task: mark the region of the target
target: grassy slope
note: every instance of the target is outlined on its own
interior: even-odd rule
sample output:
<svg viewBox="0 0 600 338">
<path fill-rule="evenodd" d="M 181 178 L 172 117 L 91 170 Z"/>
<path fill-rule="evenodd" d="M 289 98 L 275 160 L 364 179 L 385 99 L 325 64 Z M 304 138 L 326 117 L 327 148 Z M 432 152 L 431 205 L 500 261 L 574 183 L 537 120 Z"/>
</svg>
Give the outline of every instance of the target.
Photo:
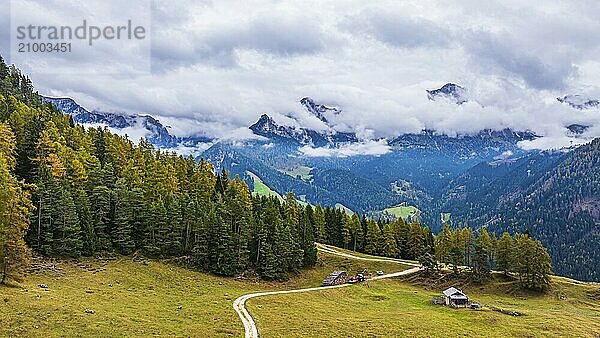
<svg viewBox="0 0 600 338">
<path fill-rule="evenodd" d="M 26 336 L 30 337 L 59 336 L 145 336 L 158 335 L 197 336 L 205 332 L 211 336 L 224 336 L 239 335 L 240 330 L 235 313 L 230 310 L 232 300 L 251 288 L 244 283 L 196 273 L 179 267 L 156 262 L 142 263 L 124 260 L 108 262 L 105 266 L 93 261 L 89 264 L 94 268 L 103 270 L 94 272 L 70 263 L 62 263 L 60 274 L 50 272 L 31 274 L 19 288 L 0 288 L 0 294 L 9 300 L 0 308 L 0 336 Z M 50 287 L 47 292 L 36 286 L 43 282 Z M 95 314 L 85 314 L 84 309 L 93 309 Z"/>
<path fill-rule="evenodd" d="M 59 336 L 114 336 L 141 337 L 153 335 L 174 336 L 240 337 L 244 328 L 230 305 L 237 296 L 256 291 L 289 289 L 318 286 L 326 275 L 337 268 L 354 273 L 365 269 L 389 272 L 402 270 L 403 266 L 393 263 L 361 261 L 319 253 L 319 264 L 286 282 L 260 282 L 212 276 L 156 261 L 134 261 L 128 258 L 104 262 L 95 260 L 57 263 L 58 271 L 45 270 L 31 274 L 19 287 L 0 287 L 0 336 L 54 337 Z M 545 296 L 526 295 L 506 296 L 506 286 L 499 281 L 487 287 L 465 286 L 465 291 L 474 299 L 486 305 L 524 313 L 523 317 L 513 317 L 488 310 L 482 311 L 454 310 L 429 304 L 431 297 L 440 293 L 436 288 L 417 286 L 398 280 L 371 281 L 369 287 L 359 285 L 347 288 L 316 292 L 261 297 L 249 300 L 248 305 L 265 337 L 292 336 L 433 336 L 513 336 L 526 337 L 563 336 L 596 336 L 600 334 L 600 288 L 556 277 L 553 292 Z M 49 292 L 36 287 L 41 283 L 48 284 Z M 85 314 L 84 309 L 93 309 L 95 314 Z"/>
<path fill-rule="evenodd" d="M 280 194 L 273 190 L 268 187 L 258 176 L 251 172 L 247 173 L 252 177 L 254 185 L 253 194 L 261 196 L 276 196 L 278 199 L 283 200 L 282 196 Z"/>
<path fill-rule="evenodd" d="M 368 267 L 370 271 L 400 269 L 397 264 L 363 262 L 320 253 L 318 265 L 285 282 L 273 282 L 269 283 L 218 277 L 193 271 L 170 264 L 154 261 L 142 262 L 124 258 L 114 261 L 101 262 L 95 260 L 57 263 L 58 271 L 47 270 L 30 274 L 19 287 L 0 287 L 0 336 L 54 337 L 59 336 L 114 336 L 141 337 L 154 335 L 169 336 L 197 336 L 212 337 L 239 336 L 243 334 L 243 327 L 232 307 L 232 301 L 240 295 L 256 291 L 288 289 L 319 286 L 324 278 L 334 269 L 343 269 L 353 273 Z M 45 291 L 36 285 L 48 284 L 49 291 Z M 84 309 L 93 309 L 95 314 L 85 314 Z"/>
<path fill-rule="evenodd" d="M 394 216 L 405 219 L 409 217 L 414 215 L 418 210 L 416 207 L 412 206 L 395 206 L 397 207 L 393 207 L 385 209 L 383 211 Z"/>
<path fill-rule="evenodd" d="M 310 180 L 313 176 L 309 173 L 313 168 L 305 166 L 295 166 L 297 167 L 290 168 L 286 168 L 279 170 L 282 172 L 286 174 L 295 178 L 299 175 L 301 179 L 306 181 Z"/>
<path fill-rule="evenodd" d="M 599 287 L 576 285 L 557 278 L 555 282 L 555 290 L 547 295 L 510 296 L 496 290 L 500 284 L 494 283 L 487 287 L 468 287 L 464 290 L 474 299 L 488 306 L 483 311 L 457 310 L 431 304 L 431 297 L 439 295 L 439 291 L 427 289 L 396 280 L 386 280 L 371 282 L 369 287 L 358 287 L 338 289 L 312 293 L 280 295 L 251 299 L 248 303 L 264 337 L 318 337 L 339 336 L 352 337 L 375 336 L 455 337 L 459 336 L 478 337 L 554 337 L 574 336 L 597 337 L 600 333 L 600 301 L 589 297 L 587 293 Z M 491 306 L 524 313 L 522 317 L 514 317 L 490 310 Z"/>
<path fill-rule="evenodd" d="M 268 187 L 258 176 L 253 173 L 248 171 L 247 173 L 252 177 L 254 185 L 254 189 L 252 193 L 255 195 L 264 196 L 273 196 L 277 197 L 281 201 L 283 201 L 283 197 L 277 192 Z M 296 201 L 304 207 L 311 203 L 309 203 L 300 199 Z M 311 206 L 315 206 L 311 204 Z"/>
</svg>

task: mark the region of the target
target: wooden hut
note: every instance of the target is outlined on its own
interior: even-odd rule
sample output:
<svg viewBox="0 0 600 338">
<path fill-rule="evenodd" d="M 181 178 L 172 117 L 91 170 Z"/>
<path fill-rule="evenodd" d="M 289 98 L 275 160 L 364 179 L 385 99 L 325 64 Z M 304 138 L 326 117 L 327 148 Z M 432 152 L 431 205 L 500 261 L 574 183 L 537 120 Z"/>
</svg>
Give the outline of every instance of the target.
<svg viewBox="0 0 600 338">
<path fill-rule="evenodd" d="M 460 290 L 453 287 L 451 287 L 443 291 L 446 306 L 459 307 L 467 307 L 468 303 L 468 299 L 467 295 Z"/>
<path fill-rule="evenodd" d="M 325 286 L 329 286 L 342 284 L 346 282 L 348 278 L 348 273 L 347 275 L 346 271 L 337 270 L 333 272 L 328 276 L 328 277 L 324 279 L 322 285 Z"/>
</svg>

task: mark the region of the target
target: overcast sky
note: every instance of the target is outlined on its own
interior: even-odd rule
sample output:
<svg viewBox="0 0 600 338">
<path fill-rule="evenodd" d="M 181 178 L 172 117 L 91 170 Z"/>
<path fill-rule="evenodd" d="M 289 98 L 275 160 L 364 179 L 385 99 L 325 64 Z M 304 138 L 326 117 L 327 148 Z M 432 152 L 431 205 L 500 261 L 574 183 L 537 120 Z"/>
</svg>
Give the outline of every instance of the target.
<svg viewBox="0 0 600 338">
<path fill-rule="evenodd" d="M 338 123 L 376 137 L 432 128 L 449 133 L 469 132 L 485 128 L 531 129 L 541 134 L 561 136 L 564 125 L 574 123 L 597 124 L 590 132 L 600 136 L 600 110 L 577 111 L 557 102 L 555 97 L 574 93 L 600 97 L 600 2 L 596 0 L 548 1 L 544 0 L 380 1 L 175 1 L 157 0 L 152 15 L 152 72 L 133 75 L 92 75 L 81 70 L 93 69 L 98 62 L 135 67 L 135 59 L 100 54 L 78 55 L 68 62 L 72 70 L 61 74 L 43 74 L 36 64 L 11 60 L 29 74 L 42 94 L 72 97 L 88 108 L 149 113 L 164 116 L 175 132 L 181 134 L 202 132 L 218 136 L 252 124 L 263 113 L 300 112 L 299 99 L 307 95 L 320 102 L 341 107 L 344 111 Z M 448 81 L 467 87 L 471 101 L 460 106 L 427 100 L 425 89 L 439 88 Z M 38 5 L 44 16 L 66 17 L 79 15 L 80 2 L 62 1 L 40 1 Z"/>
</svg>

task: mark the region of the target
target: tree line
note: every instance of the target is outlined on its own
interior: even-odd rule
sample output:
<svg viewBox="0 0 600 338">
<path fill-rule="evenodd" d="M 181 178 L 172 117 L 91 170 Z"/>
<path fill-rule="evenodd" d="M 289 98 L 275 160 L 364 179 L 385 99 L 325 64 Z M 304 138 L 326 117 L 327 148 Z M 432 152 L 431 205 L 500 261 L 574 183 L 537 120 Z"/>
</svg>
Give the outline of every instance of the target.
<svg viewBox="0 0 600 338">
<path fill-rule="evenodd" d="M 551 259 L 546 249 L 539 240 L 533 239 L 528 233 L 511 235 L 505 231 L 498 239 L 495 233 L 489 234 L 486 229 L 482 228 L 475 233 L 468 227 L 453 229 L 444 223 L 442 231 L 436 236 L 435 257 L 422 257 L 421 260 L 424 266 L 431 268 L 437 267 L 436 261 L 450 265 L 457 274 L 461 267 L 467 267 L 474 279 L 480 281 L 487 279 L 492 269 L 500 270 L 506 274 L 513 273 L 517 275 L 522 286 L 531 289 L 544 289 L 549 283 L 549 276 L 551 272 Z"/>
</svg>

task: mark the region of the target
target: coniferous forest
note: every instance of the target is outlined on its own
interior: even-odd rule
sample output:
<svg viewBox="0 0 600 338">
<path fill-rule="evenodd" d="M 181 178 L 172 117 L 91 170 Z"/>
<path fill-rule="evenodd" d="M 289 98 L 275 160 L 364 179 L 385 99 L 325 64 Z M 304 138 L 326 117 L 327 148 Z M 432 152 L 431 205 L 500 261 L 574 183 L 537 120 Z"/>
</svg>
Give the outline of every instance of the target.
<svg viewBox="0 0 600 338">
<path fill-rule="evenodd" d="M 229 172 L 216 173 L 211 163 L 156 149 L 144 139 L 138 143 L 100 128 L 85 129 L 49 103 L 42 103 L 30 80 L 14 67 L 8 67 L 0 58 L 0 215 L 0 274 L 2 281 L 20 278 L 26 269 L 32 250 L 41 255 L 60 257 L 91 256 L 107 252 L 127 255 L 136 252 L 155 258 L 183 258 L 187 264 L 203 271 L 228 276 L 254 271 L 263 279 L 282 279 L 299 270 L 317 264 L 316 241 L 371 254 L 418 260 L 426 267 L 436 268 L 436 261 L 452 264 L 458 273 L 458 266 L 468 266 L 474 277 L 483 278 L 492 268 L 518 273 L 525 287 L 540 288 L 546 284 L 550 268 L 550 259 L 544 247 L 527 235 L 504 235 L 499 239 L 482 229 L 475 236 L 470 228 L 452 229 L 447 227 L 437 236 L 418 222 L 378 221 L 356 214 L 350 215 L 339 209 L 300 204 L 291 192 L 283 198 L 253 196 L 247 185 L 238 177 L 230 177 Z"/>
</svg>

